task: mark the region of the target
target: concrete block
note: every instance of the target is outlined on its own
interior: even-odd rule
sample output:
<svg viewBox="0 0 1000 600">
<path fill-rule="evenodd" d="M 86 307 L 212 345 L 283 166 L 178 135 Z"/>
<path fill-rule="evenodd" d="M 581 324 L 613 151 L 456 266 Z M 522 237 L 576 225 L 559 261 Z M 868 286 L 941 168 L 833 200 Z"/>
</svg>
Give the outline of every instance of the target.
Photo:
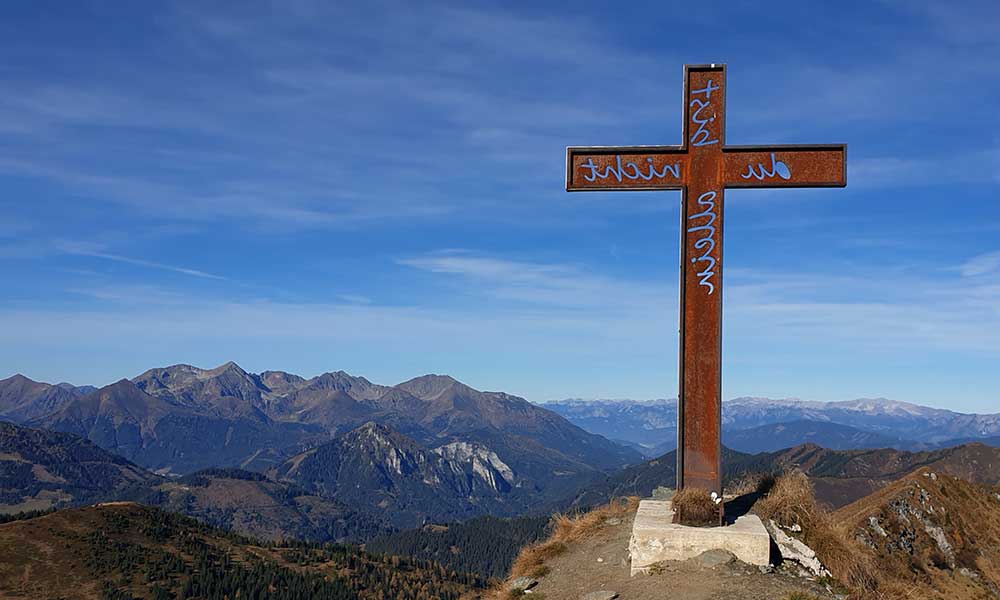
<svg viewBox="0 0 1000 600">
<path fill-rule="evenodd" d="M 648 572 L 650 566 L 663 560 L 685 560 L 695 557 L 708 550 L 719 549 L 729 551 L 741 561 L 753 565 L 768 566 L 770 555 L 770 536 L 759 518 L 754 515 L 746 515 L 738 518 L 735 523 L 720 527 L 690 527 L 672 523 L 674 512 L 670 501 L 643 500 L 639 504 L 629 545 L 632 575 Z"/>
</svg>

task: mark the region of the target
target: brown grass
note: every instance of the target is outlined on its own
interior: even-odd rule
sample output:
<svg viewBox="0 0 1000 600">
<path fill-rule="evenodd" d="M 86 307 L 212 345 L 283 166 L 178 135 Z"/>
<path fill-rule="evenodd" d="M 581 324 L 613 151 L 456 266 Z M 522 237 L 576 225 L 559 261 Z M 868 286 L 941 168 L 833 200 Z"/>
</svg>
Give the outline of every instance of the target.
<svg viewBox="0 0 1000 600">
<path fill-rule="evenodd" d="M 807 524 L 811 525 L 819 512 L 812 486 L 807 477 L 801 471 L 793 471 L 776 479 L 767 496 L 758 501 L 754 506 L 754 512 L 764 519 L 770 519 L 784 526 L 798 525 L 804 528 Z"/>
<path fill-rule="evenodd" d="M 852 598 L 879 598 L 879 573 L 873 556 L 867 549 L 851 537 L 846 529 L 837 525 L 828 513 L 817 505 L 812 487 L 807 477 L 801 471 L 794 471 L 777 478 L 768 495 L 754 505 L 753 511 L 764 520 L 770 519 L 783 526 L 799 525 L 802 529 L 800 536 L 803 542 L 813 549 L 821 561 L 839 582 L 852 592 Z"/>
<path fill-rule="evenodd" d="M 614 499 L 608 504 L 577 516 L 557 514 L 553 518 L 553 532 L 547 540 L 528 546 L 521 550 L 512 567 L 507 580 L 494 589 L 487 597 L 502 598 L 509 582 L 521 576 L 539 578 L 548 573 L 547 561 L 566 552 L 569 544 L 582 540 L 598 532 L 606 525 L 606 521 L 613 518 L 624 519 L 634 513 L 638 506 L 639 499 L 635 497 Z"/>
<path fill-rule="evenodd" d="M 719 525 L 720 506 L 713 501 L 708 491 L 698 488 L 689 487 L 676 492 L 672 498 L 672 504 L 680 524 L 691 526 Z"/>
<path fill-rule="evenodd" d="M 896 502 L 923 504 L 920 499 L 914 497 L 918 487 L 926 491 L 935 510 L 939 526 L 943 528 L 955 552 L 955 567 L 946 566 L 936 543 L 917 529 L 912 552 L 900 551 L 896 545 L 873 539 L 876 546 L 872 551 L 879 565 L 879 590 L 886 598 L 914 600 L 928 598 L 946 598 L 950 600 L 993 597 L 995 592 L 985 588 L 1000 583 L 1000 504 L 989 489 L 937 472 L 935 480 L 930 478 L 931 469 L 925 468 L 913 472 L 901 480 L 836 511 L 833 516 L 856 531 L 868 529 L 868 518 L 875 516 L 892 540 L 911 535 L 909 526 L 894 514 L 900 507 Z M 980 578 L 962 577 L 955 572 L 962 567 L 978 571 Z"/>
<path fill-rule="evenodd" d="M 816 596 L 802 592 L 792 592 L 783 599 L 786 600 L 819 600 Z"/>
<path fill-rule="evenodd" d="M 738 479 L 734 481 L 727 483 L 724 488 L 724 495 L 728 497 L 736 497 L 749 494 L 766 493 L 772 488 L 776 480 L 774 475 L 770 473 L 755 472 L 745 474 Z"/>
</svg>

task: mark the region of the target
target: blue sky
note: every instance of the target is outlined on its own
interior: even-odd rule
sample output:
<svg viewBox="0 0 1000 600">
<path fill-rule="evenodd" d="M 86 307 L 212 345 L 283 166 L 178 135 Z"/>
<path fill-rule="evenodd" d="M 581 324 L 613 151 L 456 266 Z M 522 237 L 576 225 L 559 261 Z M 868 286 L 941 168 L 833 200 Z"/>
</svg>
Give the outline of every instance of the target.
<svg viewBox="0 0 1000 600">
<path fill-rule="evenodd" d="M 677 262 L 679 192 L 565 194 L 562 188 L 566 145 L 679 144 L 683 63 L 728 63 L 728 144 L 848 143 L 847 189 L 727 191 L 724 397 L 749 395 L 827 400 L 880 396 L 967 411 L 1000 411 L 1000 5 L 994 2 L 780 2 L 620 3 L 294 3 L 7 3 L 0 19 L 0 374 L 100 385 L 157 366 L 182 362 L 209 367 L 234 359 L 248 370 L 282 369 L 308 376 L 339 368 L 387 384 L 429 372 L 450 374 L 478 388 L 503 390 L 539 401 L 570 397 L 673 397 L 676 393 Z"/>
</svg>

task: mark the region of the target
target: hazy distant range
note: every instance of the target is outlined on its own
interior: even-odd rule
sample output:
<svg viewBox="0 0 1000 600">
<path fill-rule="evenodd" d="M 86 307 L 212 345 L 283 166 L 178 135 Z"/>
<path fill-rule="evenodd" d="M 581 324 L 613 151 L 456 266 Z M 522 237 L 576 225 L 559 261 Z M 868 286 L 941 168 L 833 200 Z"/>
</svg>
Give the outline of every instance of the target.
<svg viewBox="0 0 1000 600">
<path fill-rule="evenodd" d="M 1000 414 L 967 414 L 881 398 L 831 402 L 745 397 L 723 402 L 723 444 L 732 449 L 752 453 L 778 450 L 804 443 L 813 443 L 831 449 L 892 448 L 904 450 L 924 450 L 959 445 L 973 440 L 1000 447 Z M 677 400 L 592 400 L 569 399 L 545 403 L 544 407 L 561 415 L 579 427 L 636 449 L 648 457 L 658 456 L 676 448 Z"/>
</svg>

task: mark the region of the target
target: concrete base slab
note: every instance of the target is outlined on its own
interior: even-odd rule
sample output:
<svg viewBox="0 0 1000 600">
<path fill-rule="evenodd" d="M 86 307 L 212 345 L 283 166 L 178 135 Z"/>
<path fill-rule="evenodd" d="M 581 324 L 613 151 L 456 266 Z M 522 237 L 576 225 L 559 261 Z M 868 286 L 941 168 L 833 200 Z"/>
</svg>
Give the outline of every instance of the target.
<svg viewBox="0 0 1000 600">
<path fill-rule="evenodd" d="M 735 523 L 720 527 L 691 527 L 672 523 L 674 512 L 670 501 L 642 500 L 638 508 L 629 545 L 631 564 L 631 574 L 646 573 L 653 564 L 666 560 L 687 560 L 713 548 L 730 551 L 740 560 L 749 564 L 765 566 L 769 564 L 770 536 L 757 515 L 746 515 L 738 518 Z"/>
</svg>

